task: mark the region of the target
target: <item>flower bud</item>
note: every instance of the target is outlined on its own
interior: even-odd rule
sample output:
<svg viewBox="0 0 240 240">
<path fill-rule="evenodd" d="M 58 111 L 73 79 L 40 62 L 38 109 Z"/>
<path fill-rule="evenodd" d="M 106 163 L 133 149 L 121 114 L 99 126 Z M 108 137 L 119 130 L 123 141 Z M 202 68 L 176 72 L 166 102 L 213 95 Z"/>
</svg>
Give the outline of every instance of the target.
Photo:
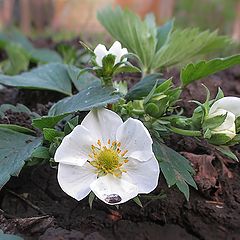
<svg viewBox="0 0 240 240">
<path fill-rule="evenodd" d="M 111 54 L 112 55 L 116 58 L 115 59 L 114 65 L 121 62 L 127 61 L 127 59 L 125 58 L 121 61 L 122 56 L 123 56 L 128 53 L 127 49 L 126 48 L 122 48 L 121 43 L 117 41 L 116 40 L 109 50 L 107 50 L 105 46 L 101 44 L 98 44 L 96 48 L 94 49 L 94 53 L 96 56 L 96 63 L 99 67 L 103 67 L 103 58 L 106 56 Z"/>
<path fill-rule="evenodd" d="M 160 117 L 166 112 L 168 105 L 168 103 L 169 101 L 167 96 L 163 96 L 165 97 L 159 98 L 159 100 L 155 100 L 154 97 L 152 98 L 151 99 L 148 103 L 144 104 L 145 112 L 151 116 L 155 118 L 159 118 Z"/>
<path fill-rule="evenodd" d="M 212 135 L 208 142 L 210 142 L 217 145 L 225 144 L 236 136 L 236 126 L 235 121 L 238 116 L 240 116 L 240 98 L 234 97 L 225 97 L 218 100 L 210 107 L 209 112 L 207 119 L 213 119 L 218 116 L 226 116 L 223 122 L 218 126 L 212 129 L 210 129 L 211 131 L 211 135 Z"/>
</svg>

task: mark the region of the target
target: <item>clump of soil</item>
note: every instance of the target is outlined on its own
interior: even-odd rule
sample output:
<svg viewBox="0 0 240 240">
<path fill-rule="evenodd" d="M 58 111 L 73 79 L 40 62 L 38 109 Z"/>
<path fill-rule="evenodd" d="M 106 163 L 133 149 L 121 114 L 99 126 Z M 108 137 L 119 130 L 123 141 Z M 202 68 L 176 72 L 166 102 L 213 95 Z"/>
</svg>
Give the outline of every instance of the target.
<svg viewBox="0 0 240 240">
<path fill-rule="evenodd" d="M 62 99 L 67 96 L 61 93 L 50 91 L 43 91 L 39 90 L 35 91 L 27 90 L 19 90 L 17 97 L 18 103 L 21 103 L 25 105 L 30 109 L 33 110 L 37 110 L 39 105 L 39 104 L 44 105 L 46 105 L 48 109 L 49 107 L 49 106 L 53 105 L 53 103 L 58 101 L 58 100 Z"/>
<path fill-rule="evenodd" d="M 18 93 L 19 91 L 17 89 L 11 88 L 2 88 L 4 89 L 0 89 L 0 105 L 5 104 L 15 104 L 13 105 L 17 104 L 17 102 L 18 98 L 17 100 Z"/>
<path fill-rule="evenodd" d="M 17 125 L 31 129 L 33 129 L 32 124 L 31 116 L 27 113 L 23 112 L 13 112 L 12 110 L 8 110 L 3 114 L 6 115 L 2 118 L 0 118 L 0 124 L 13 124 Z"/>
</svg>

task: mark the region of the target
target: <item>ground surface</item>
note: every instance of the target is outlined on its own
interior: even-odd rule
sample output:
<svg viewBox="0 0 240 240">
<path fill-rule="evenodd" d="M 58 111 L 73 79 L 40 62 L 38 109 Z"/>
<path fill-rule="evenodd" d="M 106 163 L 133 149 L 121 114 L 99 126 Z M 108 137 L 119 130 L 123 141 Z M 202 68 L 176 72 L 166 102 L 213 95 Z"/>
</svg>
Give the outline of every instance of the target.
<svg viewBox="0 0 240 240">
<path fill-rule="evenodd" d="M 210 240 L 240 240 L 240 167 L 237 163 L 224 159 L 212 152 L 205 143 L 199 143 L 190 138 L 184 138 L 177 136 L 171 136 L 166 143 L 190 159 L 197 172 L 195 179 L 198 184 L 199 192 L 191 189 L 190 202 L 186 201 L 181 193 L 175 188 L 168 189 L 162 175 L 158 186 L 151 196 L 141 198 L 144 207 L 140 208 L 133 202 L 129 202 L 118 208 L 108 206 L 99 201 L 93 202 L 93 209 L 89 210 L 88 199 L 78 202 L 66 195 L 59 187 L 56 178 L 56 169 L 46 165 L 25 168 L 18 178 L 14 178 L 0 191 L 0 227 L 4 232 L 17 234 L 22 236 L 26 239 L 57 240 L 98 239 L 141 240 L 145 239 L 186 240 L 195 240 L 199 239 Z M 48 109 L 54 101 L 61 98 L 61 94 L 54 94 L 49 92 L 22 90 L 8 88 L 0 91 L 0 104 L 7 103 L 15 104 L 19 102 L 25 104 L 30 108 L 42 115 L 46 114 Z M 209 88 L 213 97 L 216 92 L 218 85 L 222 87 L 226 95 L 240 96 L 240 68 L 238 67 L 215 75 L 203 81 Z M 186 101 L 192 99 L 204 101 L 205 93 L 200 81 L 188 87 L 183 94 L 183 102 L 180 103 L 189 116 L 194 106 Z M 30 125 L 29 118 L 26 114 L 17 115 L 9 111 L 8 116 L 8 122 L 26 126 Z M 164 73 L 169 76 L 174 75 L 177 80 L 178 76 L 176 71 Z M 167 197 L 157 197 L 162 191 Z M 0 123 L 6 123 L 6 119 L 0 119 Z M 237 146 L 234 152 L 239 155 Z"/>
</svg>

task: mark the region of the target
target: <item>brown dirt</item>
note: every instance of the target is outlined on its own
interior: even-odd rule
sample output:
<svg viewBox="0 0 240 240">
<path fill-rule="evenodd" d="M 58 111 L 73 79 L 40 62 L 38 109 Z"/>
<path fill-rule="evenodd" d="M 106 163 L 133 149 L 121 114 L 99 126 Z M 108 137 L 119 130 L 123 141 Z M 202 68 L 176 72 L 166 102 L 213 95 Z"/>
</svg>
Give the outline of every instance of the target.
<svg viewBox="0 0 240 240">
<path fill-rule="evenodd" d="M 13 112 L 12 110 L 8 110 L 3 114 L 6 115 L 2 118 L 0 118 L 0 124 L 17 124 L 17 125 L 32 129 L 32 121 L 30 115 L 26 113 L 22 112 Z"/>
<path fill-rule="evenodd" d="M 184 138 L 174 135 L 168 140 L 167 144 L 180 152 L 195 154 L 187 157 L 197 157 L 192 162 L 198 174 L 202 174 L 197 164 L 199 160 L 198 155 L 205 156 L 209 159 L 207 168 L 213 167 L 215 182 L 211 182 L 210 186 L 205 189 L 201 187 L 199 192 L 191 188 L 190 201 L 186 201 L 181 193 L 175 188 L 168 189 L 162 175 L 158 188 L 152 193 L 156 197 L 162 190 L 168 197 L 154 200 L 145 196 L 141 197 L 144 207 L 141 208 L 131 201 L 117 208 L 107 206 L 99 201 L 94 202 L 92 211 L 88 208 L 88 199 L 78 202 L 65 194 L 60 188 L 56 179 L 56 169 L 46 165 L 24 169 L 18 178 L 12 178 L 0 193 L 0 226 L 3 231 L 10 233 L 16 233 L 25 237 L 23 239 L 39 239 L 43 240 L 54 239 L 140 239 L 193 240 L 197 239 L 208 240 L 235 240 L 240 239 L 240 231 L 239 227 L 240 217 L 240 165 L 224 159 L 227 171 L 231 173 L 230 177 L 223 168 L 222 161 L 216 157 L 211 160 L 208 156 L 214 153 L 204 143 L 200 144 L 191 138 Z M 201 86 L 201 82 L 205 83 L 209 88 L 213 96 L 220 84 L 226 95 L 240 96 L 240 68 L 238 67 L 215 75 L 207 80 L 194 83 L 184 91 L 182 106 L 188 114 L 191 114 L 193 107 L 187 100 L 195 99 L 203 101 L 205 94 L 204 90 Z M 51 103 L 59 99 L 61 95 L 40 91 L 20 91 L 8 88 L 0 93 L 0 103 L 23 103 L 32 109 L 40 109 L 44 114 Z M 178 75 L 175 70 L 174 75 Z"/>
</svg>

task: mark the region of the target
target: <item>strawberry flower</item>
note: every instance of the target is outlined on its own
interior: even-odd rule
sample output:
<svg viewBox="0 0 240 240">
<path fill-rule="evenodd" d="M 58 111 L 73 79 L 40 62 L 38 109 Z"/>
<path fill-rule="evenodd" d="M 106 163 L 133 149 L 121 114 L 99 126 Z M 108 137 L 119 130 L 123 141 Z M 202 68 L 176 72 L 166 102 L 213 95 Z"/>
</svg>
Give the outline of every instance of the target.
<svg viewBox="0 0 240 240">
<path fill-rule="evenodd" d="M 122 48 L 121 43 L 117 41 L 116 40 L 108 51 L 105 46 L 101 44 L 98 44 L 96 48 L 94 49 L 94 53 L 96 56 L 96 62 L 98 66 L 102 67 L 103 65 L 102 61 L 104 57 L 110 54 L 114 56 L 115 56 L 115 60 L 114 65 L 121 62 L 121 60 L 122 56 L 123 56 L 128 53 L 127 49 L 126 48 Z M 125 57 L 122 61 L 123 62 L 127 61 L 127 59 Z"/>
<path fill-rule="evenodd" d="M 63 191 L 75 199 L 80 200 L 84 198 L 92 191 L 100 199 L 106 203 L 111 205 L 123 203 L 135 197 L 140 193 L 148 193 L 155 189 L 158 183 L 159 171 L 159 165 L 152 151 L 152 140 L 150 134 L 141 121 L 130 118 L 125 122 L 115 113 L 106 109 L 99 109 L 97 110 L 91 110 L 88 115 L 84 118 L 81 124 L 74 128 L 72 132 L 63 139 L 55 154 L 55 161 L 59 162 L 58 171 L 58 181 Z"/>
</svg>

